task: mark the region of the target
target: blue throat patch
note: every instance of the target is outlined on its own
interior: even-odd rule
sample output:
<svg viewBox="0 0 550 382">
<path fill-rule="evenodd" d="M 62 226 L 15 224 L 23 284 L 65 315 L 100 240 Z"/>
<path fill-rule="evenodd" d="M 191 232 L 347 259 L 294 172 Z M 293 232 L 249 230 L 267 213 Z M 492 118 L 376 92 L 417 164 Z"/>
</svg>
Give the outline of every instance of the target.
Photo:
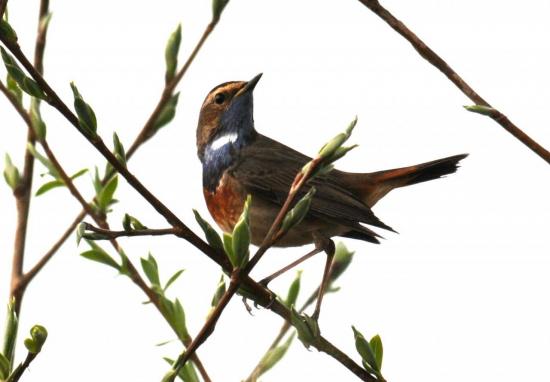
<svg viewBox="0 0 550 382">
<path fill-rule="evenodd" d="M 234 100 L 222 116 L 220 122 L 220 127 L 210 142 L 206 145 L 202 162 L 203 166 L 203 185 L 209 192 L 215 192 L 225 171 L 235 163 L 239 156 L 240 150 L 251 142 L 256 133 L 254 127 L 253 117 L 252 94 L 243 94 Z"/>
</svg>

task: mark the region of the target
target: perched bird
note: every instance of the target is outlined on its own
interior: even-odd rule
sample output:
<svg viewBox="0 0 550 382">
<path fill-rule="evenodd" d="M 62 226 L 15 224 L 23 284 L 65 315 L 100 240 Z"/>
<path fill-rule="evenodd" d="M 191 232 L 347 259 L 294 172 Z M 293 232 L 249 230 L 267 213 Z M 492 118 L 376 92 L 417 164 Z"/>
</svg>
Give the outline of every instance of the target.
<svg viewBox="0 0 550 382">
<path fill-rule="evenodd" d="M 240 81 L 228 82 L 218 85 L 209 92 L 201 108 L 197 131 L 197 150 L 203 169 L 203 192 L 209 212 L 223 231 L 231 232 L 241 213 L 248 193 L 252 196 L 250 211 L 251 242 L 257 246 L 261 243 L 286 198 L 294 177 L 311 158 L 256 131 L 253 118 L 253 91 L 260 78 L 260 74 L 248 82 Z M 315 242 L 317 238 L 328 238 L 340 236 L 377 243 L 379 235 L 363 224 L 389 230 L 393 230 L 377 218 L 371 209 L 378 201 L 393 189 L 435 179 L 455 172 L 459 161 L 468 155 L 462 154 L 412 166 L 370 173 L 352 173 L 334 170 L 326 175 L 315 178 L 304 187 L 302 195 L 313 185 L 317 190 L 306 218 L 298 225 L 294 227 L 275 245 L 283 247 L 304 245 Z"/>
</svg>

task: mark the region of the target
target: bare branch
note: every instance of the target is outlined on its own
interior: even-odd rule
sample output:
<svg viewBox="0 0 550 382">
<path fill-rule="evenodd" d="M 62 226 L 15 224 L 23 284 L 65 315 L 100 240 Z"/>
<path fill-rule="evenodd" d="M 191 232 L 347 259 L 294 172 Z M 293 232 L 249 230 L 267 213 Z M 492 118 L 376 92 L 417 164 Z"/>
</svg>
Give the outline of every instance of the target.
<svg viewBox="0 0 550 382">
<path fill-rule="evenodd" d="M 530 137 L 513 123 L 502 113 L 494 108 L 485 100 L 468 84 L 436 53 L 402 22 L 380 4 L 379 0 L 358 0 L 388 24 L 393 29 L 399 34 L 406 39 L 421 56 L 444 74 L 463 93 L 477 105 L 493 108 L 494 112 L 488 116 L 503 127 L 507 131 L 548 163 L 550 164 L 550 152 Z"/>
</svg>

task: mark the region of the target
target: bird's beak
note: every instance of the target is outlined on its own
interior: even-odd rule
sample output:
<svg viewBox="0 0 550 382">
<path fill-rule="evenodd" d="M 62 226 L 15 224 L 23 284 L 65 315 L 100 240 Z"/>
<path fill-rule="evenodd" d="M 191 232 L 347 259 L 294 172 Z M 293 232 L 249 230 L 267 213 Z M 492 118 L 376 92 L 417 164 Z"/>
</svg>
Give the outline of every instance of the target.
<svg viewBox="0 0 550 382">
<path fill-rule="evenodd" d="M 260 73 L 253 78 L 249 81 L 238 91 L 237 96 L 239 96 L 249 92 L 254 91 L 253 90 L 260 79 L 264 73 Z"/>
</svg>

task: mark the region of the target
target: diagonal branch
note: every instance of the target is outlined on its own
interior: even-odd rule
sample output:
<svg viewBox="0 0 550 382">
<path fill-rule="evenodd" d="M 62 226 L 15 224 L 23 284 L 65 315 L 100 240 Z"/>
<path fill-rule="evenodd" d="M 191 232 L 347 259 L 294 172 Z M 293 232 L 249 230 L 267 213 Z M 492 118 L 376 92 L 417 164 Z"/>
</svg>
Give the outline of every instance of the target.
<svg viewBox="0 0 550 382">
<path fill-rule="evenodd" d="M 484 99 L 467 83 L 435 52 L 428 46 L 413 32 L 402 22 L 380 4 L 379 0 L 358 0 L 383 20 L 400 35 L 405 38 L 422 57 L 439 70 L 465 95 L 477 105 L 485 106 L 491 108 L 495 111 L 487 116 L 491 118 L 517 139 L 548 163 L 550 164 L 550 152 L 538 143 L 513 123 L 502 113 L 494 108 Z"/>
</svg>

